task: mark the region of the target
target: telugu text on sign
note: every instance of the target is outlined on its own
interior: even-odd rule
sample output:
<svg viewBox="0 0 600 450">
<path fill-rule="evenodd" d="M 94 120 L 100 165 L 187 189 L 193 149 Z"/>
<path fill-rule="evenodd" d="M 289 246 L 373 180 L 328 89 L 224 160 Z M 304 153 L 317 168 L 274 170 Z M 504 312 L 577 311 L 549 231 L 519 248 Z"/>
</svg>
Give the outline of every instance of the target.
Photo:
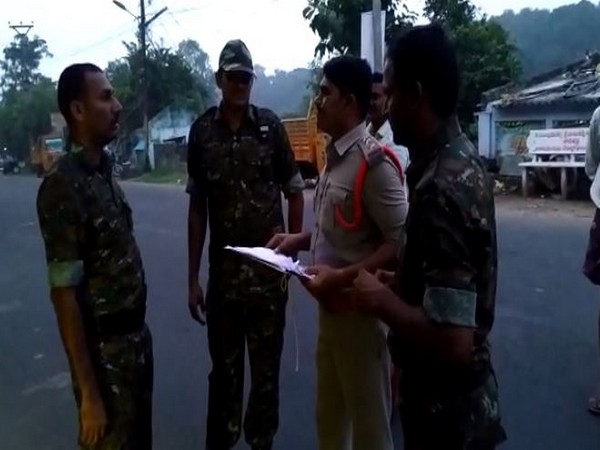
<svg viewBox="0 0 600 450">
<path fill-rule="evenodd" d="M 586 149 L 589 132 L 589 128 L 568 128 L 564 129 L 553 129 L 531 130 L 527 139 L 527 146 L 529 153 L 538 154 L 562 154 L 585 153 Z"/>
</svg>

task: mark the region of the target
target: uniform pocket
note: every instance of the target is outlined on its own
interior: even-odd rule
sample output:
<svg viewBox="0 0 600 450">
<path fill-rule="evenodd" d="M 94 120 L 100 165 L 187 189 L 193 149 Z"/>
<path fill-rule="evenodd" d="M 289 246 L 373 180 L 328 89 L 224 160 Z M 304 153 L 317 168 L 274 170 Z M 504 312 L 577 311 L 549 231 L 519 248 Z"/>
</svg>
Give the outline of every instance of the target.
<svg viewBox="0 0 600 450">
<path fill-rule="evenodd" d="M 274 175 L 273 171 L 271 149 L 267 144 L 260 144 L 253 148 L 246 148 L 244 154 L 244 161 L 246 165 L 244 169 L 247 178 L 251 180 L 259 180 L 267 182 L 272 181 Z"/>
<path fill-rule="evenodd" d="M 348 224 L 355 220 L 354 213 L 352 205 L 353 201 L 353 193 L 343 186 L 332 184 L 329 189 L 328 192 L 330 208 L 329 215 L 331 216 L 332 228 L 337 229 L 344 229 L 348 228 Z"/>
</svg>

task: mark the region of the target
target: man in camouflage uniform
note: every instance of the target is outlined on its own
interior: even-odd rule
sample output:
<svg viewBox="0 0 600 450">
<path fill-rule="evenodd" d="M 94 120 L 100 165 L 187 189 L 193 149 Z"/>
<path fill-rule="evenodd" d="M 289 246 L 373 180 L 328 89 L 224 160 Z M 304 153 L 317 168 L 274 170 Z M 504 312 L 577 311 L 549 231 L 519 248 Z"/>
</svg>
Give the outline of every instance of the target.
<svg viewBox="0 0 600 450">
<path fill-rule="evenodd" d="M 506 439 L 500 420 L 497 382 L 491 361 L 488 335 L 493 325 L 497 274 L 497 249 L 494 200 L 492 186 L 474 147 L 460 129 L 455 114 L 459 89 L 459 75 L 454 50 L 439 26 L 413 27 L 390 48 L 385 71 L 385 82 L 390 95 L 390 119 L 396 143 L 409 147 L 411 162 L 408 177 L 410 207 L 407 220 L 407 241 L 402 264 L 396 275 L 395 292 L 380 282 L 378 278 L 363 271 L 354 281 L 356 307 L 385 321 L 395 334 L 391 344 L 392 356 L 403 369 L 401 414 L 407 450 L 491 450 Z"/>
<path fill-rule="evenodd" d="M 133 232 L 132 213 L 124 194 L 112 176 L 110 160 L 102 148 L 116 136 L 121 108 L 105 75 L 98 67 L 90 64 L 77 64 L 64 69 L 58 83 L 58 102 L 60 110 L 67 122 L 72 140 L 72 149 L 57 161 L 40 185 L 37 201 L 39 223 L 45 246 L 51 295 L 56 312 L 61 335 L 69 361 L 74 392 L 80 420 L 79 448 L 99 450 L 147 450 L 152 448 L 152 425 L 153 355 L 151 334 L 145 323 L 146 287 L 143 265 Z"/>
<path fill-rule="evenodd" d="M 275 233 L 285 231 L 281 193 L 288 197 L 288 228 L 296 233 L 302 227 L 304 183 L 295 164 L 294 157 L 283 125 L 273 112 L 250 104 L 249 99 L 254 73 L 250 52 L 241 40 L 227 42 L 220 56 L 217 82 L 224 98 L 219 106 L 211 108 L 194 122 L 189 133 L 188 161 L 190 205 L 188 218 L 189 250 L 189 306 L 192 317 L 201 322 L 205 304 L 210 356 L 213 364 L 209 379 L 209 390 L 206 449 L 221 450 L 232 448 L 240 437 L 241 428 L 245 346 L 247 341 L 251 371 L 251 386 L 244 425 L 246 439 L 253 449 L 270 449 L 278 426 L 280 357 L 282 352 L 287 292 L 285 280 L 280 273 L 225 249 L 225 245 L 240 246 L 264 246 Z M 206 304 L 199 282 L 199 270 L 208 217 L 210 221 L 209 276 Z"/>
</svg>

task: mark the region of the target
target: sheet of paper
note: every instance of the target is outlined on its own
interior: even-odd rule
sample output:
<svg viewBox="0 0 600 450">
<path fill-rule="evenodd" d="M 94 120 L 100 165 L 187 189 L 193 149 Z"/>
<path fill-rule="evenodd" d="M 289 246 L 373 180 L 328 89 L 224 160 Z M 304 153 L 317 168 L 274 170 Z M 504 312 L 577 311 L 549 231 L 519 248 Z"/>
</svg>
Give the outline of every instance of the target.
<svg viewBox="0 0 600 450">
<path fill-rule="evenodd" d="M 227 246 L 224 248 L 244 255 L 283 273 L 286 273 L 309 278 L 313 277 L 305 273 L 305 267 L 302 266 L 299 261 L 294 261 L 291 257 L 278 253 L 271 249 L 263 247 L 243 247 Z"/>
</svg>

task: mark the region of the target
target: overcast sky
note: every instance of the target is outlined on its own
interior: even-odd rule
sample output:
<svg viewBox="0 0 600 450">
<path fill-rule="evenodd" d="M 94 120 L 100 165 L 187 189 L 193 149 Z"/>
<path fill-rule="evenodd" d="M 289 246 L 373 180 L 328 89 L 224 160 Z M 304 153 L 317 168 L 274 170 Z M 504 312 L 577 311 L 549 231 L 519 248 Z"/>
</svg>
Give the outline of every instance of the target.
<svg viewBox="0 0 600 450">
<path fill-rule="evenodd" d="M 247 43 L 256 64 L 264 65 L 270 73 L 275 69 L 289 70 L 298 67 L 306 67 L 312 58 L 317 39 L 301 15 L 308 0 L 151 0 L 148 9 L 148 16 L 168 5 L 168 10 L 151 25 L 151 37 L 155 41 L 163 40 L 166 45 L 174 46 L 183 39 L 190 38 L 197 40 L 208 54 L 214 67 L 221 49 L 226 41 L 233 38 L 241 38 Z M 45 39 L 54 57 L 42 63 L 43 73 L 56 79 L 64 67 L 74 62 L 89 61 L 105 67 L 107 62 L 124 55 L 123 40 L 134 40 L 135 22 L 134 18 L 114 5 L 111 0 L 3 0 L 2 5 L 2 26 L 0 30 L 0 47 L 4 47 L 13 39 L 14 31 L 8 27 L 8 21 L 13 24 L 33 22 L 34 28 L 29 32 Z M 526 7 L 537 8 L 552 8 L 573 2 L 566 0 L 474 0 L 475 4 L 489 15 L 501 14 L 505 9 L 519 10 Z M 138 12 L 139 0 L 121 0 L 134 15 Z M 416 11 L 422 9 L 423 0 L 408 0 L 409 7 Z"/>
</svg>

